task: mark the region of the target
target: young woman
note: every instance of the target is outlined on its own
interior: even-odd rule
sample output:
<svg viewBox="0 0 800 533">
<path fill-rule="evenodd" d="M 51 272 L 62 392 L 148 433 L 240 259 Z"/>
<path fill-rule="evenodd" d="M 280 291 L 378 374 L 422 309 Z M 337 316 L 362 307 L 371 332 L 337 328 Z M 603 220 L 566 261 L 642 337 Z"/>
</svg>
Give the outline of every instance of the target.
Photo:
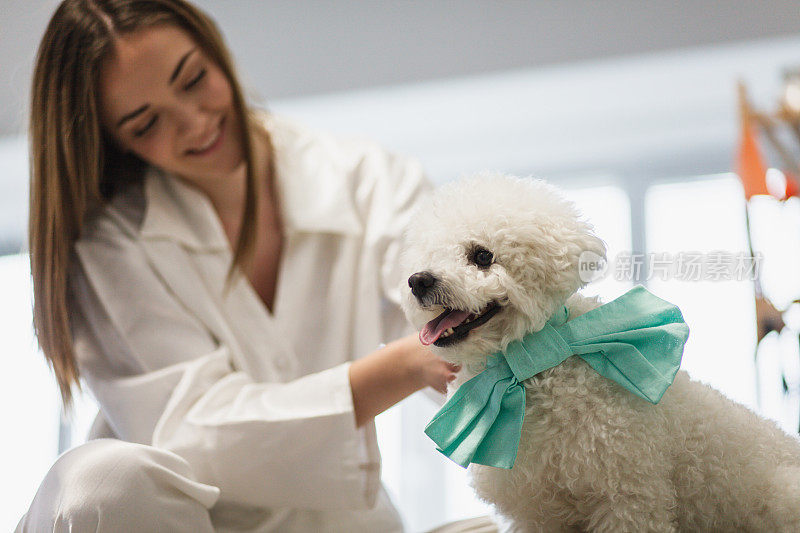
<svg viewBox="0 0 800 533">
<path fill-rule="evenodd" d="M 367 143 L 338 140 L 247 107 L 220 32 L 206 15 L 182 0 L 66 0 L 59 5 L 40 44 L 34 76 L 30 130 L 32 164 L 30 236 L 35 328 L 41 347 L 57 378 L 66 410 L 70 407 L 73 389 L 82 377 L 101 407 L 88 442 L 61 455 L 48 474 L 17 531 L 393 531 L 403 526 L 382 486 L 373 417 L 426 385 L 443 392 L 457 369 L 430 354 L 408 330 L 396 304 L 401 281 L 396 269 L 399 240 L 414 203 L 429 187 L 418 165 Z"/>
</svg>

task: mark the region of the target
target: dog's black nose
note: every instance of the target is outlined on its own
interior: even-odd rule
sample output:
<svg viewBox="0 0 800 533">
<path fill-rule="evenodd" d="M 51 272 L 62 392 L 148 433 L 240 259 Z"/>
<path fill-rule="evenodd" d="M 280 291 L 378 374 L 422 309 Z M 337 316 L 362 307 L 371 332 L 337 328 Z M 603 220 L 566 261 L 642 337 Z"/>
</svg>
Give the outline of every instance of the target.
<svg viewBox="0 0 800 533">
<path fill-rule="evenodd" d="M 426 271 L 413 274 L 408 278 L 408 283 L 413 295 L 419 299 L 423 298 L 430 287 L 434 285 L 436 278 L 430 273 Z"/>
</svg>

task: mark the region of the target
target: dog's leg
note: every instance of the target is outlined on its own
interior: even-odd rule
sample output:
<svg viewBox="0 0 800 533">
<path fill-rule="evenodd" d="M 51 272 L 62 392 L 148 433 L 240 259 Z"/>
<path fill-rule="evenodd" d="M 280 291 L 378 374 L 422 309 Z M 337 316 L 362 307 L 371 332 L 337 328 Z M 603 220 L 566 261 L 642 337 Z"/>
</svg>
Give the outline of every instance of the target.
<svg viewBox="0 0 800 533">
<path fill-rule="evenodd" d="M 519 528 L 518 531 L 523 531 L 526 533 L 584 533 L 585 530 L 577 526 L 573 526 L 565 525 L 562 521 L 542 517 L 532 522 L 525 528 Z"/>
<path fill-rule="evenodd" d="M 579 477 L 572 482 L 574 502 L 579 515 L 586 517 L 581 524 L 587 531 L 602 533 L 636 533 L 645 532 L 672 533 L 677 532 L 677 499 L 669 474 L 669 463 L 658 448 L 638 444 L 630 439 L 630 435 L 615 435 L 611 432 L 604 435 L 601 430 L 599 442 L 595 443 L 599 454 L 584 457 L 577 469 Z"/>
<path fill-rule="evenodd" d="M 581 526 L 589 531 L 621 533 L 629 532 L 677 532 L 677 497 L 671 480 L 672 464 L 669 448 L 663 444 L 668 441 L 667 425 L 660 412 L 642 400 L 621 390 L 619 386 L 600 376 L 577 357 L 564 362 L 558 381 L 562 390 L 555 386 L 550 396 L 559 397 L 560 411 L 551 411 L 547 425 L 562 429 L 552 445 L 560 446 L 560 460 L 554 463 L 558 487 L 568 492 Z M 586 388 L 577 393 L 567 394 L 572 384 L 586 381 Z"/>
<path fill-rule="evenodd" d="M 507 521 L 509 532 L 538 533 L 580 533 L 584 530 L 576 526 L 578 519 L 575 508 L 567 492 L 558 488 L 546 474 L 544 469 L 520 462 L 512 471 L 478 465 L 470 465 L 470 484 L 481 500 L 494 506 L 496 512 Z M 545 463 L 550 462 L 541 455 L 537 458 Z M 522 451 L 527 451 L 524 443 Z"/>
<path fill-rule="evenodd" d="M 599 533 L 624 533 L 629 532 L 676 533 L 678 529 L 676 523 L 674 500 L 645 497 L 638 495 L 630 495 L 622 497 L 618 495 L 613 500 L 609 498 L 596 506 L 590 513 L 590 518 L 587 523 L 586 530 Z"/>
</svg>

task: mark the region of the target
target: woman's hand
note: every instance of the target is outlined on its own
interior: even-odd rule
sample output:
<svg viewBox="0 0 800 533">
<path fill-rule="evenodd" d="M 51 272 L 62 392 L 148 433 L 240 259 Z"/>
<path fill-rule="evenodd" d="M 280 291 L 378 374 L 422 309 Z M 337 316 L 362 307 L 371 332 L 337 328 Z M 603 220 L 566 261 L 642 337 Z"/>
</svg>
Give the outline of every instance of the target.
<svg viewBox="0 0 800 533">
<path fill-rule="evenodd" d="M 456 378 L 456 372 L 460 371 L 460 366 L 445 361 L 434 354 L 419 341 L 418 335 L 414 334 L 400 339 L 391 344 L 396 344 L 397 348 L 405 353 L 409 366 L 409 370 L 418 381 L 418 389 L 430 386 L 444 395 L 447 391 L 447 384 Z"/>
<path fill-rule="evenodd" d="M 394 341 L 374 352 L 351 363 L 349 373 L 356 423 L 359 427 L 375 416 L 411 394 L 429 385 L 441 393 L 446 393 L 447 383 L 453 380 L 459 368 L 455 365 L 445 362 L 420 343 L 417 335 L 410 335 Z"/>
</svg>

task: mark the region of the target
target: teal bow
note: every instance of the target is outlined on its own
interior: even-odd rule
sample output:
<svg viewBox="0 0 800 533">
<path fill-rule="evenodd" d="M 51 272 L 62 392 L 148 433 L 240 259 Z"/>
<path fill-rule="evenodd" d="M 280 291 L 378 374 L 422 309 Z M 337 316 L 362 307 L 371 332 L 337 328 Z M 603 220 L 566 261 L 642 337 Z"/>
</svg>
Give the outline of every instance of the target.
<svg viewBox="0 0 800 533">
<path fill-rule="evenodd" d="M 525 410 L 525 389 L 521 382 L 559 364 L 572 355 L 578 355 L 600 374 L 616 382 L 632 393 L 654 404 L 658 403 L 678 371 L 689 329 L 685 323 L 679 308 L 653 295 L 643 287 L 637 286 L 613 301 L 568 321 L 568 308 L 562 307 L 540 331 L 528 334 L 521 340 L 510 343 L 504 352 L 488 356 L 485 370 L 462 385 L 425 428 L 425 432 L 437 445 L 438 450 L 463 467 L 473 463 L 511 469 L 515 461 Z"/>
</svg>

